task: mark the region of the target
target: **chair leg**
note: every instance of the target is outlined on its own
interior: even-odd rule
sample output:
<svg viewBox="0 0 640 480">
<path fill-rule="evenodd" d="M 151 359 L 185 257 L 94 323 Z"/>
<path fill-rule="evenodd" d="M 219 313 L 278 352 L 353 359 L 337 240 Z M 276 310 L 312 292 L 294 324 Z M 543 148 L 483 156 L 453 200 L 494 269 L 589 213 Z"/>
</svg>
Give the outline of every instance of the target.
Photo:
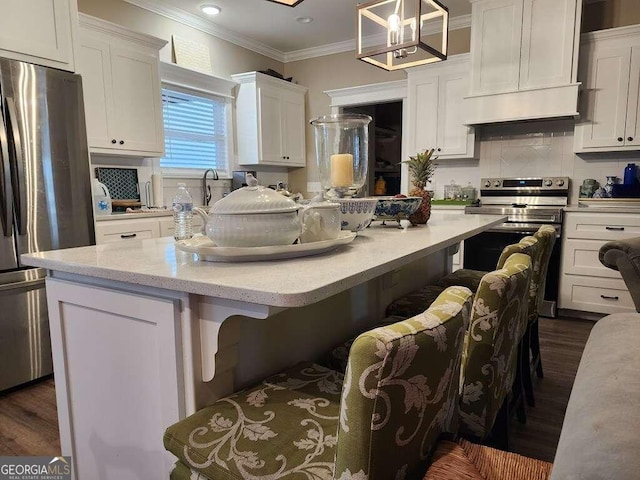
<svg viewBox="0 0 640 480">
<path fill-rule="evenodd" d="M 525 396 L 527 403 L 530 407 L 535 407 L 535 400 L 534 396 L 529 352 L 530 344 L 530 339 L 531 323 L 529 323 L 522 340 L 522 352 L 520 356 L 521 362 L 518 367 L 521 371 L 522 375 L 522 380 Z"/>
<path fill-rule="evenodd" d="M 522 352 L 523 350 L 521 341 L 518 346 L 516 374 L 512 388 L 512 395 L 510 408 L 514 410 L 518 419 L 521 424 L 526 424 L 526 414 L 523 397 L 524 397 L 524 390 L 522 380 L 522 374 L 520 366 L 522 363 Z"/>
<path fill-rule="evenodd" d="M 543 370 L 541 361 L 539 340 L 538 325 L 538 317 L 531 324 L 530 340 L 532 359 L 532 366 L 535 370 L 538 378 L 543 378 Z"/>
<path fill-rule="evenodd" d="M 508 396 L 504 401 L 496 417 L 490 436 L 490 445 L 500 450 L 509 451 L 509 424 L 511 415 L 510 412 L 510 402 Z"/>
</svg>

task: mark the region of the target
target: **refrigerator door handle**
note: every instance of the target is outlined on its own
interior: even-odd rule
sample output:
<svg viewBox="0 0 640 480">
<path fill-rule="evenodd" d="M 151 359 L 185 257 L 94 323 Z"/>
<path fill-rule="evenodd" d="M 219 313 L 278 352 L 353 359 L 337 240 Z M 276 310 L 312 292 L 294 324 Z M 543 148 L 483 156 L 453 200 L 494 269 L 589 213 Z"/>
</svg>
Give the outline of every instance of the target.
<svg viewBox="0 0 640 480">
<path fill-rule="evenodd" d="M 24 166 L 24 160 L 22 144 L 20 134 L 17 123 L 17 116 L 14 98 L 6 97 L 6 102 L 9 122 L 13 139 L 13 143 L 16 156 L 14 164 L 17 177 L 13 187 L 14 201 L 17 217 L 17 228 L 19 236 L 27 233 L 27 203 L 25 183 Z"/>
<path fill-rule="evenodd" d="M 34 280 L 21 281 L 21 282 L 5 284 L 4 285 L 0 284 L 0 292 L 18 289 L 24 289 L 30 287 L 44 285 L 45 283 L 45 279 L 32 279 Z"/>
<path fill-rule="evenodd" d="M 12 210 L 11 187 L 11 176 L 9 162 L 8 143 L 4 119 L 0 111 L 0 224 L 6 237 L 12 236 Z"/>
</svg>

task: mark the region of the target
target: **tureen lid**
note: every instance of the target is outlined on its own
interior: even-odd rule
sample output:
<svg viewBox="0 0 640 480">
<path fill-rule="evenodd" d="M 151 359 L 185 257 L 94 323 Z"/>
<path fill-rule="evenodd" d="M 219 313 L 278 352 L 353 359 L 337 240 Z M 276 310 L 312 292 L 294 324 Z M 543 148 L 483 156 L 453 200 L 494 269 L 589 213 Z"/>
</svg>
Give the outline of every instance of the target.
<svg viewBox="0 0 640 480">
<path fill-rule="evenodd" d="M 210 213 L 219 214 L 247 214 L 270 213 L 279 213 L 297 211 L 299 208 L 295 201 L 269 188 L 258 185 L 257 179 L 250 174 L 246 175 L 248 186 L 247 186 L 234 191 L 215 203 L 211 209 Z"/>
</svg>

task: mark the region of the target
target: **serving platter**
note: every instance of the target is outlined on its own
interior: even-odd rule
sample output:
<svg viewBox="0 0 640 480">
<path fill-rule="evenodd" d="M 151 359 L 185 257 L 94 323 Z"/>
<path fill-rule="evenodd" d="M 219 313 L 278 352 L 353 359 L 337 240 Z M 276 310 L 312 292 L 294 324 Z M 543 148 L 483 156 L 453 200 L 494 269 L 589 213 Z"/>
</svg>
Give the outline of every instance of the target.
<svg viewBox="0 0 640 480">
<path fill-rule="evenodd" d="M 192 239 L 177 241 L 175 245 L 177 250 L 198 255 L 199 260 L 215 262 L 243 262 L 272 260 L 294 258 L 315 255 L 327 252 L 353 241 L 357 235 L 356 232 L 342 231 L 340 235 L 335 239 L 306 243 L 298 243 L 290 245 L 283 245 L 256 247 L 219 247 L 207 237 L 202 235 L 196 235 Z"/>
</svg>

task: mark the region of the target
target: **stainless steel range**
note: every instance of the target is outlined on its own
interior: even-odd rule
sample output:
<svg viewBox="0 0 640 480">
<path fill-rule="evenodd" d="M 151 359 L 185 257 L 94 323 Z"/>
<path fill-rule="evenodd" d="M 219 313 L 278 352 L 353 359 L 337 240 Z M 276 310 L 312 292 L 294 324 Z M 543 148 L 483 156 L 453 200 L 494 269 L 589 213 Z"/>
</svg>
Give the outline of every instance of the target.
<svg viewBox="0 0 640 480">
<path fill-rule="evenodd" d="M 522 236 L 533 234 L 543 224 L 550 224 L 556 228 L 557 236 L 549 266 L 544 303 L 541 315 L 555 317 L 557 304 L 560 263 L 560 256 L 563 209 L 568 203 L 570 181 L 568 177 L 544 177 L 540 178 L 482 178 L 481 183 L 480 198 L 476 205 L 465 207 L 465 214 L 494 214 L 507 215 L 508 219 L 505 223 L 465 241 L 464 252 L 464 267 L 473 269 L 489 271 L 494 269 L 501 252 L 506 245 L 517 243 Z"/>
</svg>

